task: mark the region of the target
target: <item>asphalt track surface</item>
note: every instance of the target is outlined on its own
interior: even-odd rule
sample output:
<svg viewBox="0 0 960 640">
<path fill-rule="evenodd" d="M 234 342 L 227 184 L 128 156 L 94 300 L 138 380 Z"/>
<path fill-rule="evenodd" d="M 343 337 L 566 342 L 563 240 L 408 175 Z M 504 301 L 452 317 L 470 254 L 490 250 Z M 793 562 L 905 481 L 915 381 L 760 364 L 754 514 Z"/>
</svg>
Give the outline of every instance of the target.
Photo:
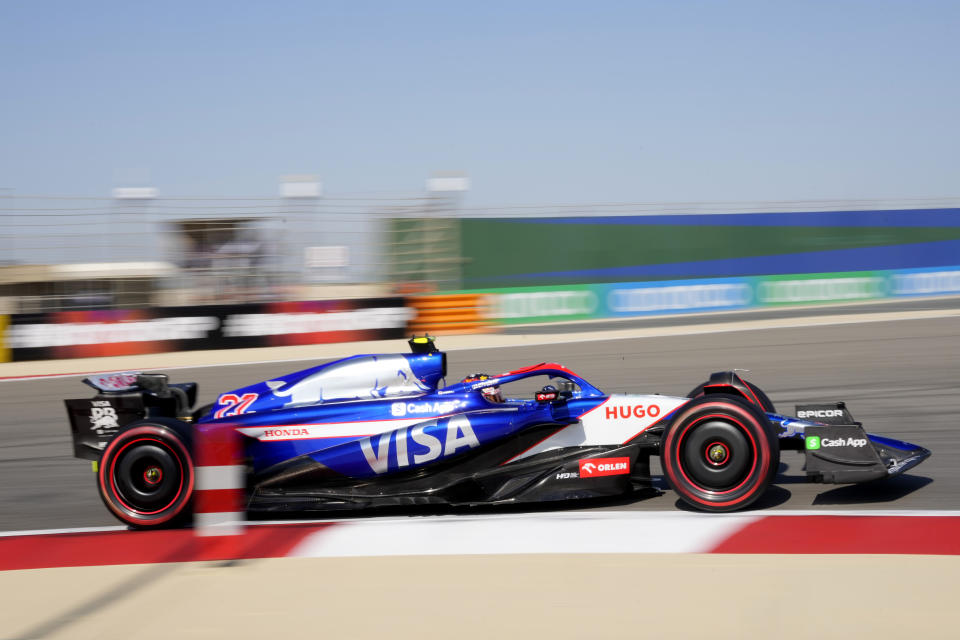
<svg viewBox="0 0 960 640">
<path fill-rule="evenodd" d="M 906 475 L 867 485 L 838 486 L 807 483 L 802 472 L 802 454 L 785 451 L 778 480 L 756 507 L 775 510 L 960 509 L 960 318 L 941 318 L 740 331 L 725 327 L 722 333 L 598 341 L 496 349 L 461 350 L 450 353 L 449 381 L 477 371 L 496 373 L 547 360 L 563 363 L 605 391 L 684 395 L 712 371 L 737 368 L 750 370 L 746 377 L 762 387 L 782 412 L 791 414 L 797 402 L 845 400 L 856 419 L 863 422 L 868 432 L 907 440 L 931 449 L 934 456 Z M 0 531 L 118 525 L 101 504 L 89 462 L 73 458 L 63 398 L 89 396 L 79 376 L 0 381 Z M 219 393 L 311 365 L 286 362 L 172 370 L 172 380 L 199 382 L 201 403 L 210 402 Z M 670 510 L 683 507 L 658 477 L 662 495 L 595 504 L 571 505 L 567 508 Z"/>
</svg>

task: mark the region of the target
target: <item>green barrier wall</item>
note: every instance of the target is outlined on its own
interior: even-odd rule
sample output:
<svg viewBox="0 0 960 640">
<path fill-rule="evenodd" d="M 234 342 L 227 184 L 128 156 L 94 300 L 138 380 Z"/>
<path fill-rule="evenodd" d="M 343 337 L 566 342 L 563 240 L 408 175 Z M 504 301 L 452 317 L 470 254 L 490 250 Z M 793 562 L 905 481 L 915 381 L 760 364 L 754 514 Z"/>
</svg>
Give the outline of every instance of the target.
<svg viewBox="0 0 960 640">
<path fill-rule="evenodd" d="M 885 272 L 849 272 L 845 273 L 784 275 L 778 276 L 767 276 L 754 279 L 755 298 L 759 306 L 772 306 L 798 304 L 832 303 L 848 301 L 879 299 L 887 296 L 889 274 Z"/>
<path fill-rule="evenodd" d="M 489 319 L 498 324 L 517 324 L 682 313 L 694 313 L 789 305 L 832 304 L 880 299 L 889 297 L 955 295 L 960 294 L 960 265 L 933 269 L 915 269 L 891 271 L 865 271 L 663 281 L 608 283 L 581 285 L 470 290 L 462 292 L 488 294 Z"/>
<path fill-rule="evenodd" d="M 489 301 L 491 305 L 490 315 L 502 324 L 582 320 L 598 317 L 602 314 L 600 297 L 594 287 L 583 285 L 575 285 L 564 287 L 527 287 L 485 290 L 490 296 Z"/>
<path fill-rule="evenodd" d="M 464 219 L 461 223 L 462 288 L 627 282 L 694 278 L 759 276 L 774 273 L 805 273 L 918 268 L 955 264 L 960 253 L 960 209 L 882 211 L 625 216 L 619 217 Z"/>
</svg>

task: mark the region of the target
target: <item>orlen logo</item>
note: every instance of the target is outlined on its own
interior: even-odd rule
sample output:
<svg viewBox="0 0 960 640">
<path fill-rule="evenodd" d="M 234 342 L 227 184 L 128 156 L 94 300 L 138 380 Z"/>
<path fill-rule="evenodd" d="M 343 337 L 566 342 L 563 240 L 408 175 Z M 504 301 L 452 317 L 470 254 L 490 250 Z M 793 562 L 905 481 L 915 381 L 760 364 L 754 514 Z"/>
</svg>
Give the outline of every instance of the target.
<svg viewBox="0 0 960 640">
<path fill-rule="evenodd" d="M 661 412 L 661 407 L 655 405 L 613 406 L 605 407 L 605 417 L 608 419 L 618 419 L 641 418 L 649 417 L 654 418 L 659 416 Z"/>
<path fill-rule="evenodd" d="M 615 458 L 599 458 L 579 460 L 580 477 L 584 478 L 628 474 L 630 473 L 630 457 L 619 457 Z"/>
</svg>

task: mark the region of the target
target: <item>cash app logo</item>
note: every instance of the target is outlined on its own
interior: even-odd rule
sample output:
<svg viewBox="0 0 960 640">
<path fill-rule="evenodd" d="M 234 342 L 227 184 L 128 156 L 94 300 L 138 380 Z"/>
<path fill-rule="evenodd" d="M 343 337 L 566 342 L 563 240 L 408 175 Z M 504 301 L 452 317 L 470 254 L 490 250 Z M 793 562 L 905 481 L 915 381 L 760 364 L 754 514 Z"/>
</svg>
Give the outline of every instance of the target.
<svg viewBox="0 0 960 640">
<path fill-rule="evenodd" d="M 820 436 L 809 436 L 805 438 L 806 450 L 815 450 L 820 449 L 821 445 L 821 440 Z"/>
</svg>

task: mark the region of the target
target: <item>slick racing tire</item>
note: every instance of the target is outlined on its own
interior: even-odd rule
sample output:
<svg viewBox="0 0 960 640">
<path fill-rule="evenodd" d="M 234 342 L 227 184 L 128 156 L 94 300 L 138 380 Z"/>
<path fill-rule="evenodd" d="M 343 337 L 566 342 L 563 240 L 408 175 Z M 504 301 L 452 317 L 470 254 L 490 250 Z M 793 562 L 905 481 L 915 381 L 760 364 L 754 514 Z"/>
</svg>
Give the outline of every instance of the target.
<svg viewBox="0 0 960 640">
<path fill-rule="evenodd" d="M 109 510 L 120 520 L 134 528 L 146 529 L 176 526 L 189 519 L 195 479 L 194 462 L 191 453 L 190 431 L 185 424 L 173 420 L 153 419 L 128 424 L 106 447 L 100 460 L 97 479 L 101 497 Z"/>
<path fill-rule="evenodd" d="M 683 501 L 700 510 L 722 512 L 745 508 L 762 495 L 774 477 L 779 465 L 779 443 L 765 414 L 757 407 L 736 396 L 711 394 L 693 400 L 682 408 L 666 429 L 661 442 L 661 462 L 667 481 Z"/>
</svg>

